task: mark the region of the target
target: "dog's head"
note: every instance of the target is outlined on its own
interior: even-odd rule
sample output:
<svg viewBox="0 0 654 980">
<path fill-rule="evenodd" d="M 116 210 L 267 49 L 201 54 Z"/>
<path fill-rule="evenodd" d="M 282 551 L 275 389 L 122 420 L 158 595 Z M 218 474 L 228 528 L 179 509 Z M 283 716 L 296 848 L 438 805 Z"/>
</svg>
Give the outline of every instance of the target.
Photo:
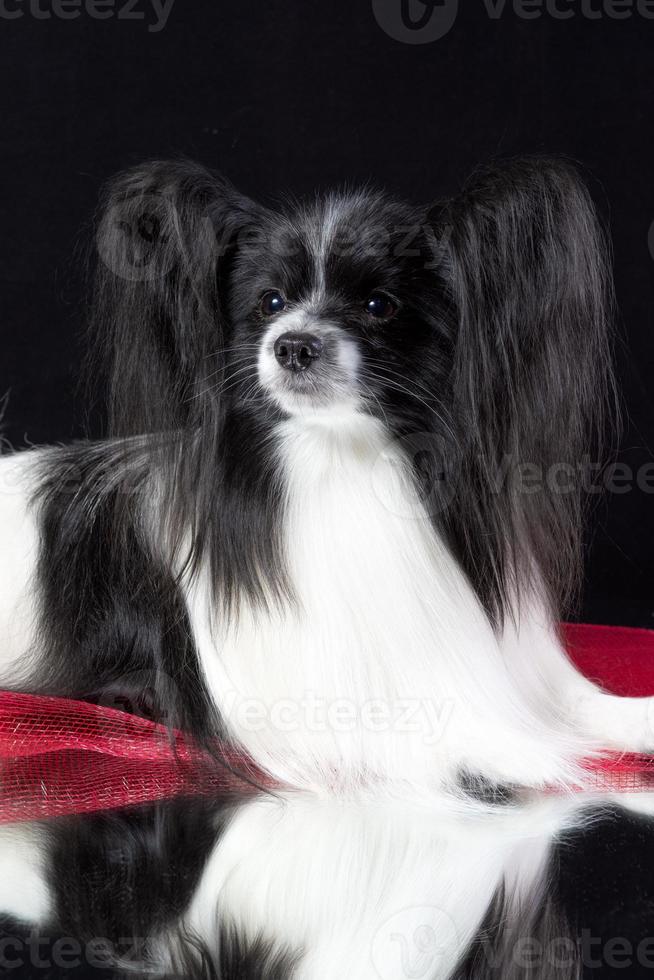
<svg viewBox="0 0 654 980">
<path fill-rule="evenodd" d="M 452 337 L 443 306 L 444 290 L 437 288 L 436 259 L 432 253 L 433 235 L 424 213 L 374 192 L 330 194 L 308 206 L 295 206 L 282 215 L 266 214 L 247 246 L 238 250 L 234 266 L 228 312 L 235 345 L 243 359 L 250 343 L 251 361 L 256 363 L 255 389 L 284 414 L 323 417 L 328 425 L 353 412 L 369 412 L 385 420 L 393 429 L 437 410 L 447 384 L 447 363 L 451 363 Z"/>
<path fill-rule="evenodd" d="M 225 182 L 194 165 L 157 163 L 119 177 L 110 187 L 99 229 L 99 311 L 113 317 L 109 329 L 105 321 L 100 341 L 111 344 L 113 428 L 126 433 L 193 426 L 200 413 L 259 410 L 264 403 L 278 415 L 321 415 L 335 421 L 344 412 L 421 416 L 444 397 L 452 362 L 455 319 L 450 309 L 453 301 L 440 271 L 441 243 L 426 211 L 369 191 L 333 193 L 308 204 L 293 203 L 280 212 L 263 208 L 241 196 Z"/>
<path fill-rule="evenodd" d="M 164 430 L 199 434 L 205 441 L 203 465 L 211 466 L 225 432 L 238 418 L 260 433 L 290 415 L 336 425 L 354 413 L 371 413 L 409 446 L 416 432 L 433 436 L 434 458 L 425 466 L 425 439 L 417 440 L 422 458 L 414 468 L 418 482 L 446 469 L 449 488 L 432 517 L 466 569 L 491 615 L 500 616 L 510 593 L 535 569 L 540 584 L 557 603 L 574 581 L 581 523 L 579 466 L 602 405 L 610 367 L 607 322 L 609 291 L 603 239 L 587 192 L 570 166 L 547 160 L 521 160 L 480 172 L 455 198 L 418 208 L 369 190 L 336 193 L 273 210 L 254 204 L 221 178 L 191 163 L 153 163 L 118 177 L 108 188 L 99 228 L 99 270 L 96 302 L 97 342 L 109 362 L 112 432 L 123 435 Z M 539 486 L 516 486 L 529 467 L 539 469 Z"/>
</svg>

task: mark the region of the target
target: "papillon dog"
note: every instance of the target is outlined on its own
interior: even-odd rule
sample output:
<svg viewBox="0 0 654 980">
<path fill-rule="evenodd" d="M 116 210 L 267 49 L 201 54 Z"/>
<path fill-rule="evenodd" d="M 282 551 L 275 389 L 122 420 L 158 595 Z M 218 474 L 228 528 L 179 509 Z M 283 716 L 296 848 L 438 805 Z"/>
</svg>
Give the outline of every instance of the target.
<svg viewBox="0 0 654 980">
<path fill-rule="evenodd" d="M 650 700 L 612 697 L 578 674 L 564 653 L 558 623 L 579 585 L 585 466 L 599 443 L 613 386 L 610 336 L 612 293 L 605 240 L 588 192 L 571 165 L 547 159 L 523 159 L 478 171 L 457 196 L 419 208 L 370 189 L 344 190 L 270 210 L 242 196 L 225 179 L 189 162 L 154 162 L 124 173 L 108 185 L 97 223 L 97 277 L 91 312 L 90 376 L 107 384 L 108 439 L 4 455 L 0 461 L 0 682 L 6 688 L 131 707 L 208 741 L 218 738 L 237 748 L 279 787 L 223 804 L 193 801 L 7 828 L 0 833 L 0 911 L 22 923 L 75 935 L 132 937 L 138 948 L 131 962 L 150 975 L 303 980 L 576 976 L 579 965 L 541 957 L 527 968 L 515 962 L 516 939 L 565 933 L 547 866 L 553 845 L 588 812 L 569 790 L 583 782 L 581 760 L 607 749 L 654 750 Z M 482 955 L 482 936 L 491 937 L 492 955 Z"/>
</svg>

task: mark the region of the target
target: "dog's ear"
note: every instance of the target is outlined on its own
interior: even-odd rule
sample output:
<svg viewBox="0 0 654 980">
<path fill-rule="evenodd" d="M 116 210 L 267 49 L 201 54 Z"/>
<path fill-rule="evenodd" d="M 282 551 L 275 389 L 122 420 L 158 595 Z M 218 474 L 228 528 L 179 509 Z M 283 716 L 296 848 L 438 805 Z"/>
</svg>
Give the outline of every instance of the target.
<svg viewBox="0 0 654 980">
<path fill-rule="evenodd" d="M 258 223 L 264 210 L 237 192 L 227 180 L 191 162 L 156 161 L 120 174 L 107 185 L 102 197 L 96 234 L 97 267 L 91 315 L 92 333 L 90 369 L 103 377 L 108 389 L 110 435 L 129 435 L 183 428 L 196 424 L 199 411 L 207 411 L 207 402 L 196 397 L 209 377 L 215 389 L 219 388 L 225 343 L 226 289 L 229 267 L 241 233 Z M 218 401 L 210 403 L 218 410 Z"/>
<path fill-rule="evenodd" d="M 557 615 L 574 594 L 579 574 L 584 467 L 605 421 L 604 409 L 612 386 L 610 330 L 612 291 L 606 242 L 589 193 L 572 166 L 555 160 L 521 159 L 477 173 L 456 199 L 438 210 L 439 269 L 450 297 L 455 336 L 452 399 L 461 444 L 458 492 L 448 518 L 453 542 L 490 613 L 499 620 L 524 588 L 539 589 Z"/>
</svg>

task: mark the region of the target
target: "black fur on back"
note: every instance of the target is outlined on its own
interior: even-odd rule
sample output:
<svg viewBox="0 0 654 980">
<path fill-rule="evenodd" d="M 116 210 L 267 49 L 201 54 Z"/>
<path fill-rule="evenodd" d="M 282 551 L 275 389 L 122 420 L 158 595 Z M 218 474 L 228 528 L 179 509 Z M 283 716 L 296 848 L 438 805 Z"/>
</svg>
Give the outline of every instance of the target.
<svg viewBox="0 0 654 980">
<path fill-rule="evenodd" d="M 149 489 L 150 457 L 139 445 L 121 443 L 50 450 L 41 462 L 41 479 L 34 502 L 42 534 L 37 572 L 40 611 L 39 671 L 32 684 L 38 692 L 86 700 L 148 716 L 168 726 L 182 728 L 202 738 L 218 731 L 219 723 L 211 709 L 196 654 L 185 605 L 171 569 L 154 552 L 145 532 L 144 512 L 152 498 Z"/>
</svg>

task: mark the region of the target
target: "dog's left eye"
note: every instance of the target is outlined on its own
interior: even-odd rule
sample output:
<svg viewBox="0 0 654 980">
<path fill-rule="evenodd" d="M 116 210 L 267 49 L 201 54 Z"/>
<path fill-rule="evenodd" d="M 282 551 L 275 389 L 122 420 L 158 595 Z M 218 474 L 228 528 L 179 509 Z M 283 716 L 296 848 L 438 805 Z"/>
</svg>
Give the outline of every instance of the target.
<svg viewBox="0 0 654 980">
<path fill-rule="evenodd" d="M 276 290 L 268 290 L 262 295 L 260 302 L 260 307 L 265 316 L 271 316 L 284 310 L 286 303 L 281 293 Z"/>
<path fill-rule="evenodd" d="M 365 309 L 368 314 L 373 317 L 380 320 L 387 320 L 395 316 L 398 310 L 398 306 L 390 297 L 383 293 L 379 292 L 374 292 L 369 297 L 365 304 Z"/>
</svg>

